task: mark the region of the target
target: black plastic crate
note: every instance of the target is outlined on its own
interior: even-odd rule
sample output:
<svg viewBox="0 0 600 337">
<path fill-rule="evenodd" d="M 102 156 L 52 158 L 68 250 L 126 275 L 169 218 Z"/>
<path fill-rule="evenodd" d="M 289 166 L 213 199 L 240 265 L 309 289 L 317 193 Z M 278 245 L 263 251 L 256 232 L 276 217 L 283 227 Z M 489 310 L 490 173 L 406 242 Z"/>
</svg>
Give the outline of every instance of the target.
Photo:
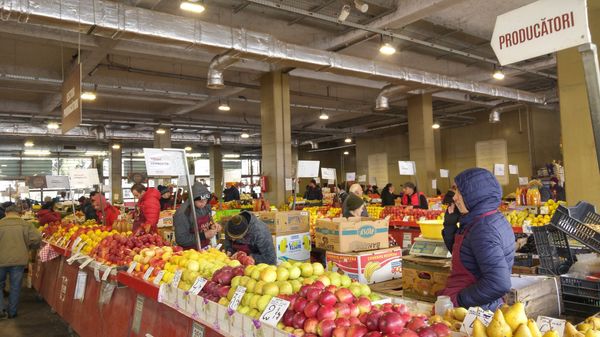
<svg viewBox="0 0 600 337">
<path fill-rule="evenodd" d="M 583 318 L 595 315 L 600 311 L 600 300 L 577 296 L 563 294 L 563 302 L 566 315 L 575 316 Z"/>
<path fill-rule="evenodd" d="M 514 266 L 527 267 L 533 267 L 535 262 L 533 258 L 533 254 L 529 253 L 525 254 L 519 254 L 517 253 L 514 258 Z"/>
<path fill-rule="evenodd" d="M 600 233 L 590 226 L 588 225 L 596 225 L 600 226 L 600 215 L 596 211 L 594 206 L 585 202 L 579 202 L 576 206 L 568 208 L 560 205 L 557 209 L 551 220 L 551 225 L 557 228 L 569 236 L 579 241 L 597 253 L 600 253 Z"/>
<path fill-rule="evenodd" d="M 551 226 L 547 225 L 545 226 L 533 226 L 532 229 L 540 262 L 540 267 L 539 272 L 542 273 L 555 275 L 559 275 L 567 273 L 572 264 L 576 262 L 575 252 L 570 248 L 567 236 L 562 232 Z"/>
<path fill-rule="evenodd" d="M 600 282 L 583 279 L 567 275 L 565 276 L 561 276 L 561 287 L 564 306 L 567 314 L 582 317 L 593 315 L 600 311 Z"/>
</svg>

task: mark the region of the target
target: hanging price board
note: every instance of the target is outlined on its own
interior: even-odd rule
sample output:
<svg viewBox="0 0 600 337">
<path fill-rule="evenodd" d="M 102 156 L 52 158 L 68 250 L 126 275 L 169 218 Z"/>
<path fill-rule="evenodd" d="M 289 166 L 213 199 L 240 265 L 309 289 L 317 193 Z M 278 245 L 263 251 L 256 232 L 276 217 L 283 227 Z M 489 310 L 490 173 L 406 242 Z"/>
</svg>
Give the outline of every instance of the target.
<svg viewBox="0 0 600 337">
<path fill-rule="evenodd" d="M 161 280 L 164 275 L 164 270 L 161 270 L 156 276 L 153 281 L 153 284 L 158 285 L 159 285 Z"/>
<path fill-rule="evenodd" d="M 143 277 L 143 280 L 147 281 L 151 275 L 154 270 L 154 267 L 150 266 L 146 271 Z"/>
<path fill-rule="evenodd" d="M 246 288 L 242 286 L 238 286 L 234 293 L 232 298 L 229 304 L 229 309 L 233 310 L 233 311 L 237 310 L 238 307 L 241 302 L 242 298 L 246 291 Z"/>
<path fill-rule="evenodd" d="M 273 297 L 260 317 L 260 321 L 272 326 L 277 326 L 277 325 L 288 308 L 291 302 L 277 297 Z"/>
<path fill-rule="evenodd" d="M 201 277 L 198 277 L 195 281 L 191 288 L 190 287 L 189 293 L 194 295 L 198 295 L 207 282 L 207 280 Z"/>
<path fill-rule="evenodd" d="M 107 280 L 111 272 L 111 269 L 113 268 L 106 268 L 102 276 L 102 280 L 105 281 Z"/>
<path fill-rule="evenodd" d="M 171 282 L 171 284 L 173 288 L 177 288 L 181 279 L 182 275 L 182 272 L 179 268 L 175 273 L 173 278 Z"/>
<path fill-rule="evenodd" d="M 99 267 L 97 264 L 94 268 L 94 277 L 97 282 L 100 282 L 100 278 Z"/>
</svg>

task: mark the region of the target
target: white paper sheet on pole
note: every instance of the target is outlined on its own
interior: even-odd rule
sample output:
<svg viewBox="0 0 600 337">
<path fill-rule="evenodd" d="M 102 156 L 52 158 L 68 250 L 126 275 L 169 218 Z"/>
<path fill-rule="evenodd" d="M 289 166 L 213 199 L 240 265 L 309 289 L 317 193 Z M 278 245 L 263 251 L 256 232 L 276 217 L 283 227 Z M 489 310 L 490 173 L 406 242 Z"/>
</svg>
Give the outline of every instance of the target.
<svg viewBox="0 0 600 337">
<path fill-rule="evenodd" d="M 181 176 L 186 174 L 185 166 L 187 162 L 185 155 L 185 151 L 182 149 L 166 149 L 144 148 L 144 154 L 147 174 L 150 176 Z"/>
<path fill-rule="evenodd" d="M 346 181 L 356 181 L 356 173 L 354 172 L 346 172 Z"/>
<path fill-rule="evenodd" d="M 30 193 L 29 192 L 29 187 L 24 185 L 20 185 L 19 187 L 18 185 L 17 193 L 22 194 Z"/>
<path fill-rule="evenodd" d="M 519 179 L 519 185 L 523 186 L 528 185 L 529 181 L 530 180 L 526 177 L 521 177 L 517 178 Z"/>
<path fill-rule="evenodd" d="M 298 162 L 297 169 L 297 177 L 300 178 L 314 178 L 319 176 L 319 171 L 320 161 L 299 160 Z"/>
<path fill-rule="evenodd" d="M 327 181 L 328 185 L 332 185 L 335 184 L 335 180 L 333 179 L 328 179 Z"/>
<path fill-rule="evenodd" d="M 316 183 L 319 184 L 321 183 L 321 179 L 318 177 L 316 177 L 314 178 Z"/>
<path fill-rule="evenodd" d="M 194 162 L 194 174 L 197 176 L 210 176 L 210 160 L 208 159 L 199 159 L 195 161 Z"/>
<path fill-rule="evenodd" d="M 438 180 L 434 179 L 432 181 L 432 189 L 435 189 L 433 190 L 437 189 L 437 181 Z"/>
<path fill-rule="evenodd" d="M 505 165 L 503 164 L 494 164 L 494 175 L 499 176 L 504 176 L 505 174 Z"/>
<path fill-rule="evenodd" d="M 359 175 L 358 178 L 358 182 L 365 183 L 367 180 L 367 176 L 365 175 Z"/>
<path fill-rule="evenodd" d="M 292 191 L 293 189 L 293 179 L 291 178 L 285 178 L 285 187 L 286 191 Z"/>
<path fill-rule="evenodd" d="M 398 163 L 399 167 L 399 171 L 400 175 L 407 175 L 411 176 L 415 175 L 416 168 L 415 166 L 415 162 L 413 161 L 399 161 Z"/>
<path fill-rule="evenodd" d="M 518 165 L 515 165 L 509 164 L 509 174 L 514 175 L 518 175 L 519 173 L 518 169 Z"/>
<path fill-rule="evenodd" d="M 337 173 L 335 168 L 326 168 L 322 167 L 321 170 L 321 175 L 322 179 L 333 180 L 337 179 L 336 178 Z"/>
<path fill-rule="evenodd" d="M 69 183 L 71 189 L 81 189 L 90 188 L 95 185 L 99 185 L 99 181 L 98 172 L 96 169 L 72 169 L 69 173 Z"/>
<path fill-rule="evenodd" d="M 242 170 L 240 169 L 224 169 L 224 173 L 223 174 L 225 183 L 226 182 L 240 182 L 241 180 L 242 174 Z"/>
<path fill-rule="evenodd" d="M 69 189 L 69 177 L 67 176 L 46 176 L 46 180 L 47 188 L 50 189 Z"/>
<path fill-rule="evenodd" d="M 445 169 L 440 169 L 440 177 L 443 178 L 448 178 L 449 176 L 449 170 Z"/>
<path fill-rule="evenodd" d="M 369 177 L 369 185 L 377 185 L 377 181 L 376 177 Z"/>
</svg>

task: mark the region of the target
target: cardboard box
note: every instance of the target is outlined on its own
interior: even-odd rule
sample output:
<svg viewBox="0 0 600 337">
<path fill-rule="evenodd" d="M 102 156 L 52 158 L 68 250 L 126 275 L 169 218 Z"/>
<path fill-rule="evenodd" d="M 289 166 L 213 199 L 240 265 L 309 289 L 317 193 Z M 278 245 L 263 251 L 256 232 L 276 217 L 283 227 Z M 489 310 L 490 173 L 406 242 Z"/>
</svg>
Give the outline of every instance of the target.
<svg viewBox="0 0 600 337">
<path fill-rule="evenodd" d="M 311 239 L 309 231 L 304 233 L 281 235 L 272 235 L 277 257 L 277 264 L 287 261 L 294 262 L 306 262 L 310 260 L 311 244 Z"/>
<path fill-rule="evenodd" d="M 259 219 L 265 223 L 272 233 L 276 235 L 301 233 L 309 231 L 309 213 L 305 211 L 274 212 L 270 211 L 265 211 L 263 212 L 256 212 L 254 213 Z"/>
<path fill-rule="evenodd" d="M 369 284 L 386 281 L 396 278 L 402 277 L 402 248 L 398 247 L 383 249 L 379 250 L 359 253 L 346 253 L 326 252 L 326 262 L 328 271 L 342 272 L 351 278 L 365 284 Z"/>
<path fill-rule="evenodd" d="M 514 275 L 511 279 L 512 286 L 510 292 L 504 296 L 504 300 L 507 304 L 511 305 L 517 302 L 521 302 L 525 304 L 525 310 L 528 317 L 537 318 L 539 315 L 551 317 L 559 317 L 562 311 L 561 304 L 560 278 L 549 276 L 520 276 Z"/>
<path fill-rule="evenodd" d="M 356 252 L 389 248 L 389 242 L 388 234 L 389 226 L 389 218 L 376 220 L 365 218 L 335 218 L 333 219 L 319 219 L 316 223 L 315 233 L 316 247 L 329 251 L 343 253 Z"/>
<path fill-rule="evenodd" d="M 404 297 L 415 299 L 428 302 L 435 302 L 437 298 L 436 293 L 442 290 L 446 287 L 447 281 L 451 271 L 451 259 L 445 259 L 421 257 L 411 255 L 403 258 L 402 275 L 402 284 Z"/>
</svg>

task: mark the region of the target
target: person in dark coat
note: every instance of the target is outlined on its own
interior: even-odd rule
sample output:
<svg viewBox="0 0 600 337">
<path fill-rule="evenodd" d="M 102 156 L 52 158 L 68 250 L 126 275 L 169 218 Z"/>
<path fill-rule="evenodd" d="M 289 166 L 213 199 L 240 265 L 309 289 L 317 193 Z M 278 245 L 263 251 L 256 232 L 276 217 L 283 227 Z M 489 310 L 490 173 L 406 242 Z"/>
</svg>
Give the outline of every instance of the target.
<svg viewBox="0 0 600 337">
<path fill-rule="evenodd" d="M 394 194 L 395 190 L 395 188 L 392 183 L 387 183 L 389 184 L 386 184 L 382 191 L 381 196 L 382 202 L 382 206 L 394 206 L 395 204 L 395 199 L 396 199 L 402 196 Z"/>
<path fill-rule="evenodd" d="M 550 183 L 550 190 L 552 197 L 553 201 L 566 201 L 566 196 L 565 189 L 558 184 L 558 178 L 554 177 L 552 177 Z"/>
<path fill-rule="evenodd" d="M 323 198 L 322 190 L 321 189 L 317 184 L 315 179 L 311 179 L 307 187 L 304 195 L 304 199 L 309 200 L 322 200 Z"/>
<path fill-rule="evenodd" d="M 426 197 L 423 193 L 418 191 L 416 185 L 411 182 L 404 183 L 403 190 L 402 205 L 411 206 L 415 208 L 428 209 L 428 202 Z"/>
<path fill-rule="evenodd" d="M 231 184 L 228 188 L 224 190 L 224 202 L 237 201 L 241 200 L 240 199 L 240 195 L 239 191 L 235 185 Z"/>
<path fill-rule="evenodd" d="M 95 196 L 98 192 L 94 191 L 90 193 L 90 198 L 85 200 L 83 204 L 81 209 L 85 216 L 86 221 L 87 220 L 95 220 L 97 223 L 99 219 L 97 216 L 97 213 L 95 209 L 92 201 Z"/>
<path fill-rule="evenodd" d="M 348 200 L 349 196 L 353 194 L 357 196 L 362 199 L 363 195 L 363 190 L 361 185 L 359 184 L 354 184 L 350 186 L 349 191 L 348 197 L 344 200 L 342 207 L 342 216 L 345 217 L 352 217 L 348 204 Z M 366 207 L 363 207 L 361 216 L 364 217 L 369 217 L 368 211 Z"/>
<path fill-rule="evenodd" d="M 363 199 L 354 194 L 350 194 L 347 199 L 346 203 L 350 216 L 348 217 L 362 217 L 362 214 L 365 207 L 365 204 Z"/>
<path fill-rule="evenodd" d="M 205 185 L 201 183 L 195 183 L 192 187 L 192 192 L 197 224 L 201 246 L 205 247 L 210 244 L 210 240 L 218 234 L 221 230 L 221 226 L 213 221 L 212 216 L 211 205 L 208 203 L 211 198 L 211 194 Z M 194 227 L 194 220 L 189 199 L 176 212 L 173 219 L 175 232 L 176 244 L 186 249 L 197 249 Z"/>
<path fill-rule="evenodd" d="M 172 197 L 172 193 L 170 188 L 166 186 L 160 185 L 157 188 L 161 195 L 160 202 L 161 211 L 165 210 L 169 210 L 174 208 L 174 201 Z"/>
<path fill-rule="evenodd" d="M 61 221 L 61 214 L 54 210 L 55 203 L 52 201 L 45 203 L 40 211 L 38 211 L 37 216 L 40 227 L 41 226 Z"/>
<path fill-rule="evenodd" d="M 265 263 L 271 265 L 276 265 L 277 259 L 271 233 L 265 223 L 258 219 L 253 213 L 247 211 L 243 211 L 239 214 L 232 217 L 227 224 L 225 228 L 225 235 L 224 248 L 226 252 L 233 254 L 239 251 L 243 251 L 253 258 L 256 264 Z"/>
<path fill-rule="evenodd" d="M 466 307 L 474 307 L 478 306 L 486 310 L 495 310 L 502 305 L 502 297 L 511 290 L 511 272 L 514 261 L 515 245 L 515 237 L 510 225 L 502 213 L 497 210 L 501 202 L 502 194 L 501 186 L 491 172 L 480 168 L 474 168 L 463 171 L 455 179 L 457 189 L 454 198 L 454 204 L 449 206 L 445 216 L 444 226 L 442 232 L 445 244 L 452 253 L 452 271 L 446 286 L 440 294 L 450 296 L 455 306 Z M 460 221 L 460 230 L 456 225 Z"/>
</svg>

